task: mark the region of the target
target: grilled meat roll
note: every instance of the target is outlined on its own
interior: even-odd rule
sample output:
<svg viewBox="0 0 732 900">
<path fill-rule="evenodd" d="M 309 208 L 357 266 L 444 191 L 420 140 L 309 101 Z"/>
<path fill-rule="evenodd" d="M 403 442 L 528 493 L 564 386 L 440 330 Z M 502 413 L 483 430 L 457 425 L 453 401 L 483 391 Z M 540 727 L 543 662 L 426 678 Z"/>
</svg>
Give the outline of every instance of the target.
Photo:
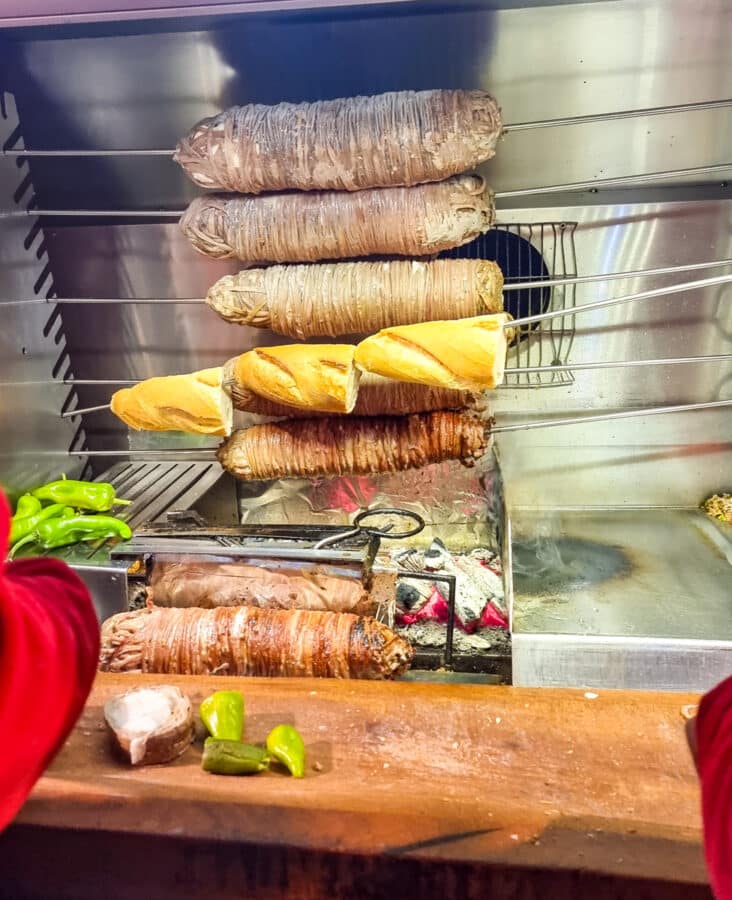
<svg viewBox="0 0 732 900">
<path fill-rule="evenodd" d="M 404 382 L 399 382 L 369 373 L 363 373 L 360 379 L 357 398 L 352 413 L 356 416 L 397 416 L 441 410 L 454 410 L 477 406 L 479 402 L 478 395 L 469 391 L 460 391 Z M 223 386 L 231 397 L 235 409 L 257 415 L 275 418 L 308 418 L 318 415 L 311 411 L 281 403 L 276 403 L 261 397 L 243 383 L 237 376 L 236 358 L 225 364 Z"/>
<path fill-rule="evenodd" d="M 400 471 L 454 459 L 470 464 L 485 453 L 489 445 L 490 423 L 468 414 L 456 412 L 435 412 L 401 417 L 333 417 L 287 421 L 256 426 L 236 432 L 220 446 L 217 456 L 223 468 L 242 480 L 274 480 L 284 478 L 378 473 Z"/>
<path fill-rule="evenodd" d="M 181 228 L 197 251 L 215 258 L 236 258 L 254 263 L 308 262 L 378 255 L 397 256 L 425 256 L 465 244 L 491 228 L 494 216 L 492 195 L 481 177 L 464 175 L 435 183 L 406 188 L 369 189 L 353 193 L 329 192 L 270 194 L 259 196 L 206 195 L 193 200 L 180 220 Z"/>
<path fill-rule="evenodd" d="M 500 111 L 494 99 L 484 91 L 432 90 L 416 92 L 405 91 L 305 103 L 234 107 L 198 123 L 178 145 L 174 158 L 200 187 L 250 194 L 291 189 L 356 191 L 364 188 L 411 185 L 438 180 L 469 170 L 492 157 L 502 130 Z"/>
<path fill-rule="evenodd" d="M 395 260 L 384 262 L 350 262 L 276 266 L 249 269 L 220 278 L 207 293 L 207 304 L 223 319 L 233 323 L 267 329 L 300 340 L 318 336 L 336 336 L 373 333 L 387 327 L 445 319 L 458 319 L 503 311 L 503 276 L 497 264 L 486 260 L 458 259 L 438 259 L 433 261 Z"/>
<path fill-rule="evenodd" d="M 203 562 L 157 562 L 153 565 L 148 592 L 148 601 L 158 606 L 184 608 L 189 607 L 210 608 L 245 605 L 263 608 L 298 609 L 354 613 L 364 615 L 374 615 L 378 604 L 356 579 L 325 574 L 316 570 L 283 569 L 273 570 L 246 564 Z"/>
<path fill-rule="evenodd" d="M 154 608 L 114 615 L 103 624 L 99 670 L 111 672 L 137 672 L 168 674 L 315 677 L 378 679 L 391 678 L 406 671 L 413 656 L 412 645 L 375 619 L 344 613 L 259 609 L 251 607 L 221 607 L 216 609 L 172 609 Z"/>
</svg>

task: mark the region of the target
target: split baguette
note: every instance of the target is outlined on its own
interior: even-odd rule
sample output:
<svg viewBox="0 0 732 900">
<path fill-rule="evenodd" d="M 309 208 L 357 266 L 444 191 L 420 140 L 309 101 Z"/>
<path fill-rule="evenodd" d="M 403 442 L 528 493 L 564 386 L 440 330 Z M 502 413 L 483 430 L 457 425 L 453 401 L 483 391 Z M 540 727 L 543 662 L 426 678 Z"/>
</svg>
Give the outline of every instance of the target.
<svg viewBox="0 0 732 900">
<path fill-rule="evenodd" d="M 236 258 L 253 263 L 310 262 L 371 256 L 426 256 L 467 243 L 491 228 L 494 216 L 492 196 L 481 176 L 463 175 L 439 182 L 411 187 L 368 189 L 351 193 L 334 191 L 326 192 L 270 194 L 259 196 L 239 196 L 212 194 L 194 199 L 180 220 L 181 228 L 197 251 L 214 258 Z"/>
<path fill-rule="evenodd" d="M 132 387 L 115 392 L 111 400 L 111 411 L 130 427 L 136 430 L 160 431 L 177 430 L 192 433 L 225 436 L 231 434 L 233 423 L 233 405 L 231 399 L 222 387 L 223 368 L 217 367 L 188 374 L 150 378 Z"/>
<path fill-rule="evenodd" d="M 234 381 L 270 401 L 317 412 L 336 413 L 350 413 L 353 409 L 357 398 L 360 373 L 354 363 L 355 346 L 351 345 L 316 345 L 296 344 L 277 347 L 256 348 L 230 361 L 223 369 L 232 373 Z"/>
<path fill-rule="evenodd" d="M 360 369 L 392 379 L 431 385 L 459 390 L 490 390 L 502 383 L 507 349 L 507 330 L 503 327 L 510 319 L 507 313 L 452 321 L 443 321 L 388 328 L 366 339 L 357 346 L 355 360 Z"/>
<path fill-rule="evenodd" d="M 494 99 L 485 91 L 433 90 L 416 92 L 407 91 L 295 104 L 237 106 L 199 122 L 179 144 L 174 156 L 192 180 L 201 187 L 250 194 L 291 189 L 306 191 L 328 189 L 354 191 L 364 188 L 409 185 L 438 180 L 469 170 L 493 156 L 502 128 L 500 111 Z"/>
<path fill-rule="evenodd" d="M 432 261 L 398 260 L 383 262 L 350 262 L 276 266 L 250 269 L 222 277 L 207 293 L 207 304 L 227 322 L 267 329 L 302 341 L 312 337 L 372 333 L 390 326 L 446 319 L 456 319 L 503 311 L 503 276 L 497 264 L 491 261 L 467 259 L 440 259 Z"/>
<path fill-rule="evenodd" d="M 469 391 L 459 391 L 419 384 L 399 382 L 370 373 L 363 373 L 360 379 L 356 403 L 351 413 L 356 416 L 396 416 L 416 413 L 479 407 L 480 399 L 476 393 Z M 300 418 L 311 417 L 315 414 L 310 410 L 271 401 L 260 396 L 238 380 L 235 369 L 237 357 L 224 365 L 223 387 L 230 394 L 235 409 L 256 415 L 274 418 Z"/>
</svg>

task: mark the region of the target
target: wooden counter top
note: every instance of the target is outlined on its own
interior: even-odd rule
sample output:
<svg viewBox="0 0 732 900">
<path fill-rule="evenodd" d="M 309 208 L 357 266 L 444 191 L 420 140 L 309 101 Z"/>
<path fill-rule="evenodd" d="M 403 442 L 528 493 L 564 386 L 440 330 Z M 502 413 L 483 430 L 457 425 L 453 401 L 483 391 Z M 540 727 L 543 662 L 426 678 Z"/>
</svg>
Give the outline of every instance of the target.
<svg viewBox="0 0 732 900">
<path fill-rule="evenodd" d="M 26 825 L 275 845 L 318 851 L 601 872 L 624 877 L 657 878 L 699 884 L 706 881 L 701 849 L 698 786 L 684 735 L 683 705 L 697 701 L 688 695 L 513 688 L 461 685 L 298 680 L 99 675 L 86 710 L 68 743 L 31 795 L 17 822 Z M 142 683 L 177 683 L 196 704 L 213 689 L 240 688 L 247 706 L 246 740 L 260 743 L 274 724 L 292 721 L 302 733 L 309 752 L 306 778 L 298 781 L 278 772 L 233 779 L 203 773 L 198 742 L 173 765 L 134 769 L 114 759 L 103 723 L 102 706 L 110 697 Z"/>
</svg>

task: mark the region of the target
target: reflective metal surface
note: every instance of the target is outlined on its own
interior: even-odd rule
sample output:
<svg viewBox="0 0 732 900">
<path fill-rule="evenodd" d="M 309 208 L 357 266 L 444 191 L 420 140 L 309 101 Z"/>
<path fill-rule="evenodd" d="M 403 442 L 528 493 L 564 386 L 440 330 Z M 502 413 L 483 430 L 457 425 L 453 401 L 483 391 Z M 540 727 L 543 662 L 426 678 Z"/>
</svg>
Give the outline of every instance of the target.
<svg viewBox="0 0 732 900">
<path fill-rule="evenodd" d="M 583 685 L 590 687 L 705 690 L 729 674 L 732 656 L 732 526 L 720 525 L 698 510 L 659 509 L 653 510 L 583 510 L 555 512 L 518 511 L 514 518 L 514 684 Z"/>
<path fill-rule="evenodd" d="M 53 304 L 42 304 L 27 310 L 15 307 L 4 311 L 0 331 L 0 483 L 12 496 L 23 489 L 58 475 L 64 469 L 70 476 L 82 470 L 78 459 L 70 461 L 65 453 L 74 439 L 77 425 L 61 420 L 60 415 L 73 388 L 52 382 L 54 373 L 64 374 L 70 367 L 59 315 Z M 43 233 L 32 219 L 4 223 L 0 228 L 0 291 L 3 295 L 48 296 L 53 289 Z M 0 206 L 7 208 L 17 203 L 26 206 L 32 200 L 32 188 L 27 179 L 27 164 L 0 159 Z M 0 144 L 11 141 L 17 132 L 18 122 L 12 98 L 0 92 Z"/>
</svg>

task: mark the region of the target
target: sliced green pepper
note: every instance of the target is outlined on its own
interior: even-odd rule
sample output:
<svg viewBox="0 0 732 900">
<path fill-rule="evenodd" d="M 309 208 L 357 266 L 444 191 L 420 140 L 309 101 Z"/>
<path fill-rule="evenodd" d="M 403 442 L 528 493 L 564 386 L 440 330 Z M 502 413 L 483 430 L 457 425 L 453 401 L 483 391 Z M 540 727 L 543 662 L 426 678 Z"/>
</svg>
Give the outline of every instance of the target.
<svg viewBox="0 0 732 900">
<path fill-rule="evenodd" d="M 35 498 L 32 494 L 26 493 L 19 498 L 13 518 L 18 519 L 33 515 L 41 511 L 42 505 L 39 499 Z"/>
<path fill-rule="evenodd" d="M 41 524 L 49 520 L 54 520 L 62 517 L 66 519 L 74 515 L 74 511 L 63 504 L 53 504 L 32 515 L 19 518 L 17 516 L 12 519 L 9 537 L 9 544 L 15 551 L 15 545 L 35 532 Z"/>
<path fill-rule="evenodd" d="M 202 759 L 202 768 L 208 772 L 224 775 L 238 775 L 255 774 L 265 770 L 269 767 L 270 757 L 263 748 L 228 740 L 217 740 L 209 737 L 204 743 L 204 749 Z"/>
<path fill-rule="evenodd" d="M 111 516 L 100 515 L 94 516 L 73 515 L 67 518 L 52 519 L 40 522 L 35 529 L 12 547 L 11 558 L 21 547 L 32 543 L 44 550 L 53 549 L 83 541 L 104 540 L 117 537 L 126 540 L 131 539 L 132 531 L 126 522 Z"/>
<path fill-rule="evenodd" d="M 112 484 L 64 479 L 46 484 L 34 490 L 31 495 L 40 500 L 66 504 L 75 508 L 99 512 L 106 512 L 116 505 L 128 505 L 131 501 L 116 498 L 116 490 Z"/>
<path fill-rule="evenodd" d="M 304 778 L 305 758 L 305 747 L 302 738 L 297 730 L 291 725 L 284 724 L 275 727 L 268 736 L 266 742 L 267 749 L 272 756 L 284 765 L 295 778 Z"/>
<path fill-rule="evenodd" d="M 242 741 L 245 711 L 243 695 L 238 691 L 217 691 L 205 699 L 200 706 L 200 717 L 213 739 L 228 741 Z"/>
</svg>

